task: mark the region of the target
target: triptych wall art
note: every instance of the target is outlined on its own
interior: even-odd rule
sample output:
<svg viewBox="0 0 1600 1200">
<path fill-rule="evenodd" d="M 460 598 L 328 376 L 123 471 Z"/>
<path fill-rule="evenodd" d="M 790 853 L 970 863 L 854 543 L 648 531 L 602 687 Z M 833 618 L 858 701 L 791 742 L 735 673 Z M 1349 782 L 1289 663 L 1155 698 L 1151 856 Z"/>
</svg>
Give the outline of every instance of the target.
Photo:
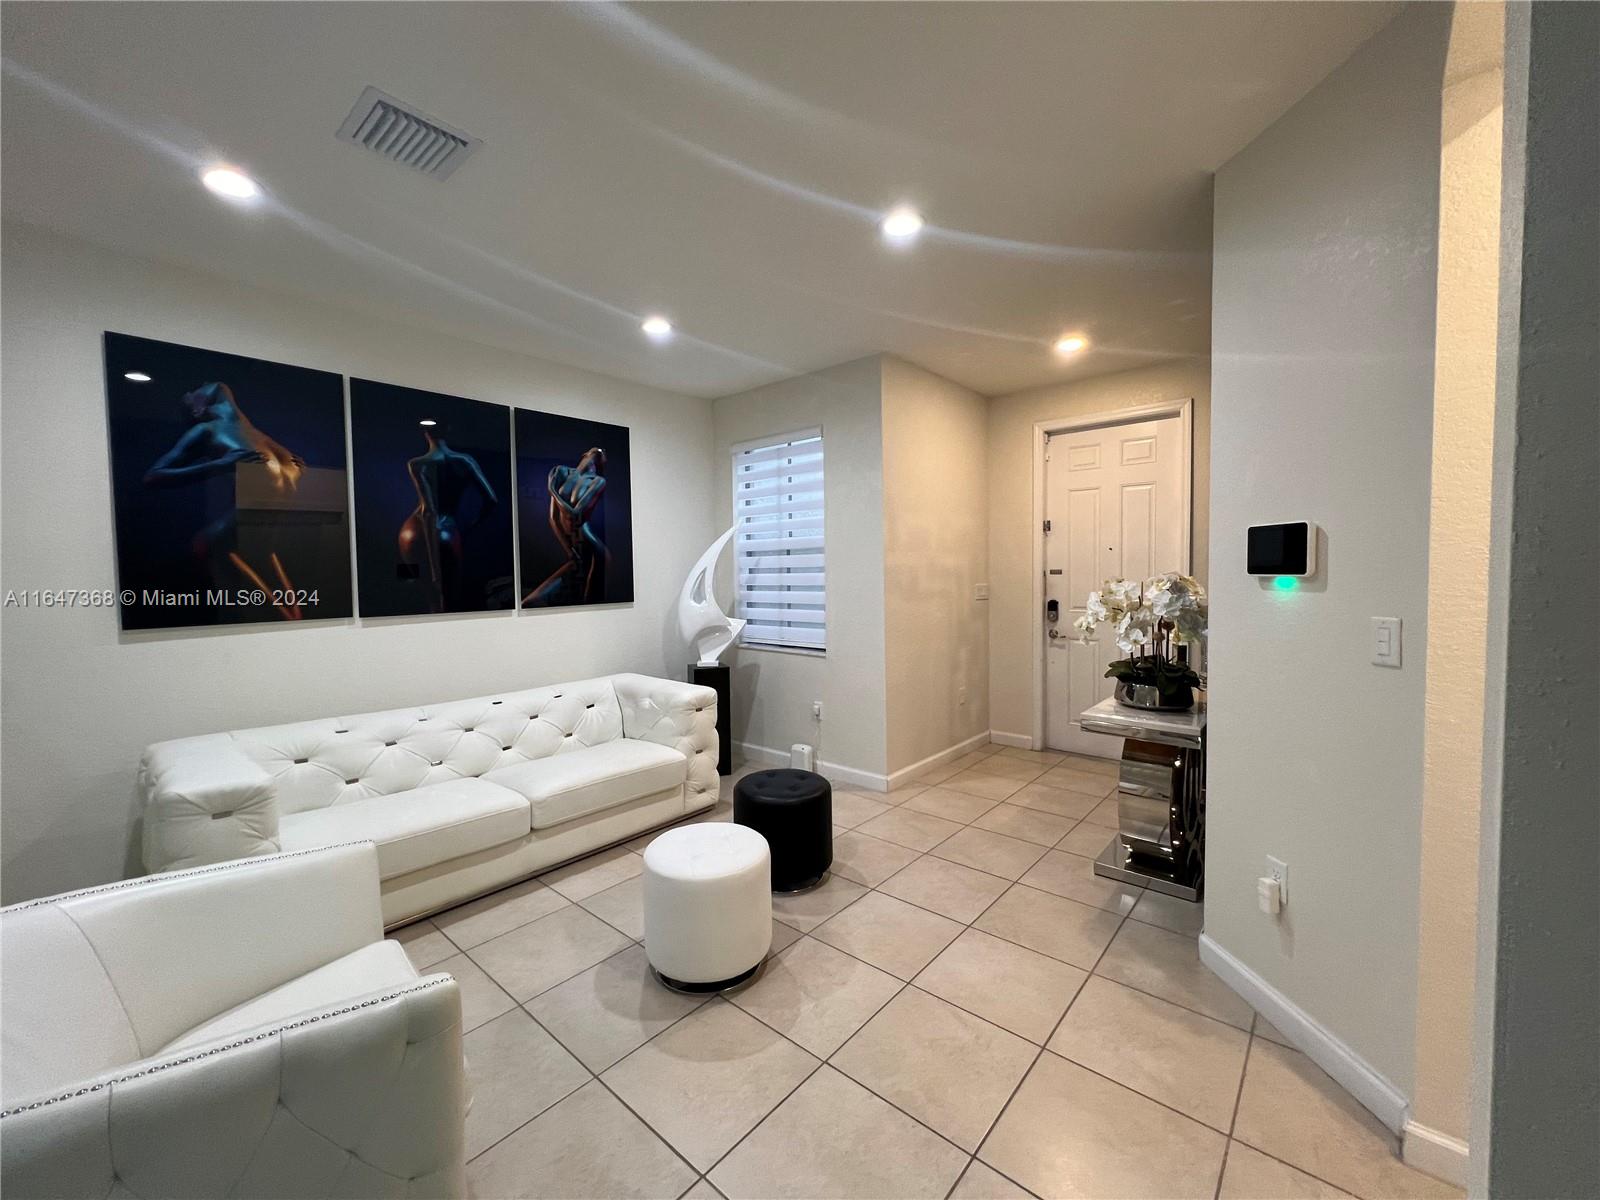
<svg viewBox="0 0 1600 1200">
<path fill-rule="evenodd" d="M 510 427 L 505 406 L 352 378 L 350 391 L 359 604 L 363 617 L 510 609 L 514 602 Z"/>
<path fill-rule="evenodd" d="M 108 420 L 121 623 L 128 631 L 352 617 L 392 617 L 620 603 L 633 600 L 630 439 L 624 427 L 360 379 L 349 380 L 349 450 L 346 445 L 345 380 L 341 375 L 108 332 L 105 336 Z"/>
<path fill-rule="evenodd" d="M 518 511 L 523 608 L 632 602 L 633 586 L 629 436 L 625 427 L 520 409 L 515 414 L 517 451 Z"/>
<path fill-rule="evenodd" d="M 110 333 L 105 336 L 110 457 L 122 628 L 134 630 L 352 616 L 343 379 L 335 374 Z"/>
</svg>

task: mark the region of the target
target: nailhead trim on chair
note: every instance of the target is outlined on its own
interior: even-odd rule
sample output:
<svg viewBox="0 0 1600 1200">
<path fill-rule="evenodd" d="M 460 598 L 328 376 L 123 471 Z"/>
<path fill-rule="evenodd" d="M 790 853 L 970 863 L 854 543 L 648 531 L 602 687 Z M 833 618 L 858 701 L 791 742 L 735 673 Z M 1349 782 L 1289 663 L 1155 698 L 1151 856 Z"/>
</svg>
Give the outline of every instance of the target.
<svg viewBox="0 0 1600 1200">
<path fill-rule="evenodd" d="M 201 1060 L 331 1018 L 380 1004 L 454 980 L 454 976 L 442 975 L 418 984 L 353 1004 L 323 1012 L 193 1054 L 161 1063 L 61 1095 L 39 1100 L 0 1112 L 0 1120 L 25 1112 L 33 1111 L 88 1094 L 92 1094 L 119 1083 L 127 1082 Z"/>
<path fill-rule="evenodd" d="M 327 850 L 369 844 L 365 841 L 352 841 L 324 846 L 230 860 L 224 863 L 172 872 L 160 873 L 91 887 L 57 895 L 35 899 L 0 908 L 0 913 L 14 912 L 86 896 L 117 891 L 129 888 L 173 881 L 178 879 L 236 869 L 260 863 L 265 858 L 281 859 L 319 853 Z"/>
</svg>

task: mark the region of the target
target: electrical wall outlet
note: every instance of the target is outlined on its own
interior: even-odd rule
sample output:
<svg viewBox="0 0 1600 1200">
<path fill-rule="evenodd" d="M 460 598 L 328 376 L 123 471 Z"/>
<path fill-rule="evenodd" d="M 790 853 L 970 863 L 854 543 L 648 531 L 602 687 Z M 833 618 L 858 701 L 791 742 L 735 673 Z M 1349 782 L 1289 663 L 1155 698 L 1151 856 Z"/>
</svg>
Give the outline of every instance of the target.
<svg viewBox="0 0 1600 1200">
<path fill-rule="evenodd" d="M 812 707 L 812 716 L 814 721 L 821 722 L 823 718 L 823 702 L 819 700 L 814 700 Z"/>
<path fill-rule="evenodd" d="M 967 688 L 964 686 L 958 689 L 958 705 L 965 706 L 967 702 Z"/>
<path fill-rule="evenodd" d="M 1287 865 L 1284 861 L 1268 855 L 1266 859 L 1267 871 L 1267 877 L 1273 880 L 1278 884 L 1279 904 L 1287 904 Z"/>
</svg>

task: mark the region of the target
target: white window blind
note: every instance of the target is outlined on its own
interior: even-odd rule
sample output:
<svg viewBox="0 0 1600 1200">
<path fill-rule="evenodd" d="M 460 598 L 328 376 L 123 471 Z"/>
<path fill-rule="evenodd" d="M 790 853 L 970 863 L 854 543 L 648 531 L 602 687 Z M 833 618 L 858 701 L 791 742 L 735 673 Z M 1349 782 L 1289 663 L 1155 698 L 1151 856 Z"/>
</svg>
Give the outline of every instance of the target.
<svg viewBox="0 0 1600 1200">
<path fill-rule="evenodd" d="M 747 644 L 823 650 L 825 646 L 824 453 L 822 431 L 814 429 L 736 447 L 733 453 L 733 495 L 735 526 L 736 615 L 748 621 L 741 638 Z"/>
</svg>

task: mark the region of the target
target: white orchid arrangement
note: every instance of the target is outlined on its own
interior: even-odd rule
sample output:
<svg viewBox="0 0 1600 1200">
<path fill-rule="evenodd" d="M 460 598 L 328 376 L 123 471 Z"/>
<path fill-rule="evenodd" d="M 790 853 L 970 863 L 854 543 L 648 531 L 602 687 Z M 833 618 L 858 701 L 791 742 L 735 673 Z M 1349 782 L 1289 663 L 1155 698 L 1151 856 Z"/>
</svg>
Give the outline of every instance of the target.
<svg viewBox="0 0 1600 1200">
<path fill-rule="evenodd" d="M 1153 683 L 1163 690 L 1200 682 L 1188 663 L 1177 663 L 1177 646 L 1201 644 L 1206 634 L 1207 602 L 1204 587 L 1191 576 L 1169 573 L 1142 580 L 1109 580 L 1088 595 L 1085 613 L 1073 623 L 1084 642 L 1103 624 L 1115 622 L 1114 641 L 1128 658 L 1111 663 L 1105 675 L 1130 682 Z"/>
</svg>

